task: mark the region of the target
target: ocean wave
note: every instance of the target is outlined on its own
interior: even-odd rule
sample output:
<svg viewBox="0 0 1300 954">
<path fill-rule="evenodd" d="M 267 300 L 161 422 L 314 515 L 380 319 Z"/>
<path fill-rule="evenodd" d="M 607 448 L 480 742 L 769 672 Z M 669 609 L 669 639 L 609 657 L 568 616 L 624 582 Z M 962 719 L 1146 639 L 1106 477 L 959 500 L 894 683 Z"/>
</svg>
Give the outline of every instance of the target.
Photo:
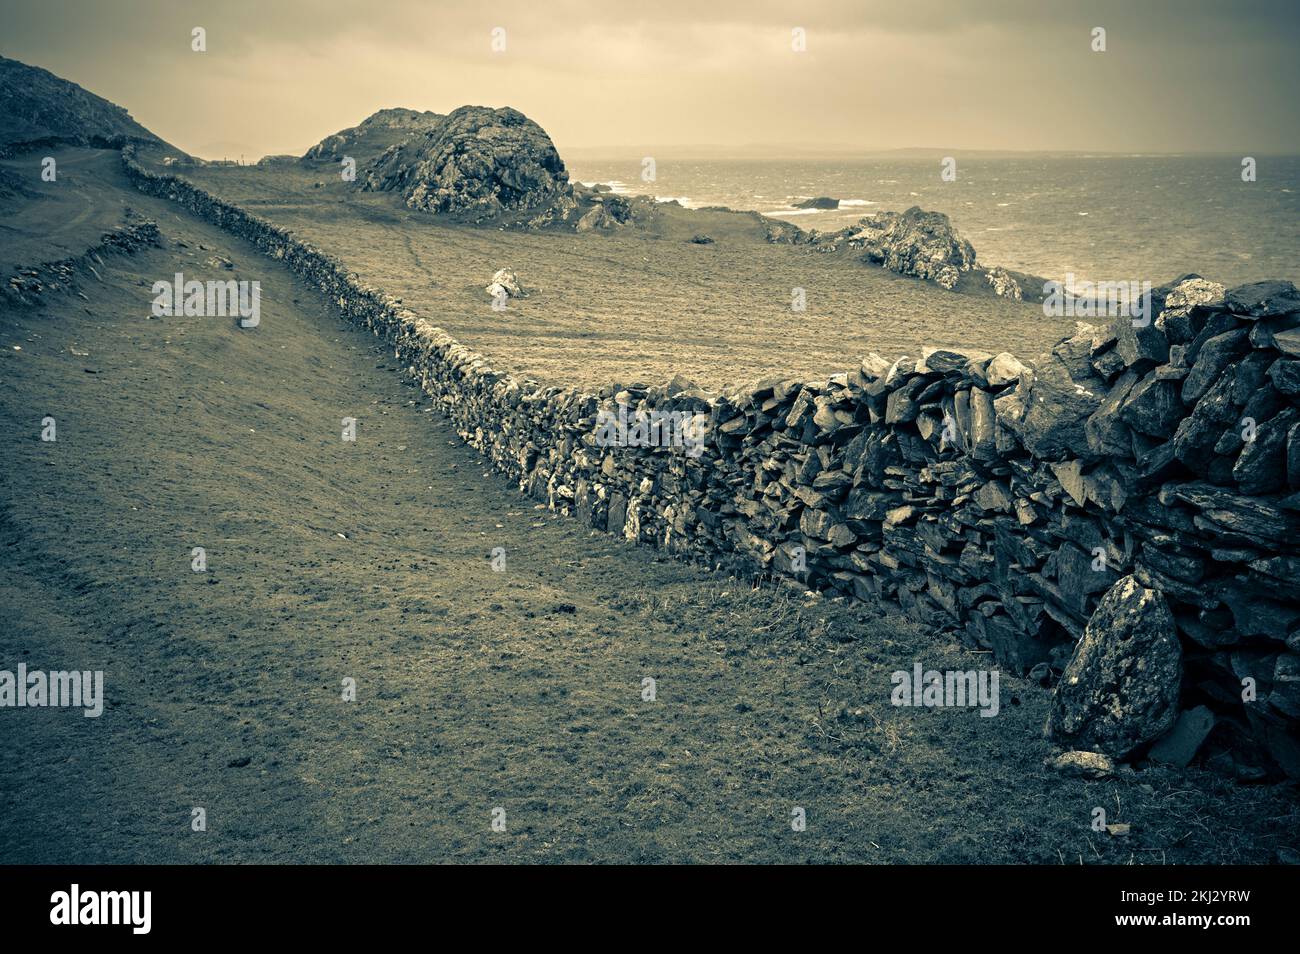
<svg viewBox="0 0 1300 954">
<path fill-rule="evenodd" d="M 838 201 L 841 207 L 852 206 L 862 206 L 876 204 L 878 204 L 871 200 L 859 199 L 843 199 Z"/>
</svg>

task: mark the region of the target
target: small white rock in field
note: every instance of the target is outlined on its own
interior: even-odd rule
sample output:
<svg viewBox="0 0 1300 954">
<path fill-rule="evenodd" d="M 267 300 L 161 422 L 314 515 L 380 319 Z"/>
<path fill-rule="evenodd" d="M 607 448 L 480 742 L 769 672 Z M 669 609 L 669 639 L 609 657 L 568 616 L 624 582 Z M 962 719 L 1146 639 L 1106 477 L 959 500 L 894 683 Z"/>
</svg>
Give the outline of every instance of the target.
<svg viewBox="0 0 1300 954">
<path fill-rule="evenodd" d="M 495 299 L 503 295 L 510 298 L 520 298 L 527 297 L 527 293 L 515 273 L 507 269 L 500 269 L 493 275 L 491 283 L 484 289 L 489 296 Z"/>
</svg>

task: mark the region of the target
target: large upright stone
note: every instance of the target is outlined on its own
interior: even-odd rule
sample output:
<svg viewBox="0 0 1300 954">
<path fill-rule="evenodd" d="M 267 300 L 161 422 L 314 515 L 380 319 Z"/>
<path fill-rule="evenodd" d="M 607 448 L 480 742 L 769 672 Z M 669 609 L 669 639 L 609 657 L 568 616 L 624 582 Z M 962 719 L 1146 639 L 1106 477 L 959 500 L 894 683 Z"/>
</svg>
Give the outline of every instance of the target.
<svg viewBox="0 0 1300 954">
<path fill-rule="evenodd" d="M 1185 403 L 1191 404 L 1200 399 L 1220 376 L 1225 368 L 1236 359 L 1250 350 L 1247 329 L 1237 328 L 1211 338 L 1204 343 L 1197 355 L 1196 362 L 1184 380 L 1180 396 Z"/>
<path fill-rule="evenodd" d="M 1290 431 L 1300 417 L 1300 413 L 1294 408 L 1288 407 L 1272 419 L 1259 424 L 1253 440 L 1246 442 L 1233 469 L 1233 475 L 1242 494 L 1253 495 L 1267 494 L 1284 489 L 1287 485 L 1287 442 Z"/>
<path fill-rule="evenodd" d="M 1167 732 L 1176 722 L 1182 673 L 1182 653 L 1172 615 L 1162 594 L 1142 587 L 1133 576 L 1125 576 L 1107 592 L 1089 620 L 1053 698 L 1046 726 L 1047 737 L 1066 747 L 1099 751 L 1121 759 Z"/>
<path fill-rule="evenodd" d="M 1116 337 L 1116 351 L 1128 367 L 1141 363 L 1145 367 L 1163 363 L 1167 360 L 1169 353 L 1169 343 L 1163 331 L 1151 320 L 1154 316 L 1148 315 L 1145 319 L 1122 316 L 1116 319 L 1112 326 L 1112 330 Z"/>
<path fill-rule="evenodd" d="M 1140 433 L 1163 439 L 1171 437 L 1186 411 L 1173 381 L 1160 379 L 1156 372 L 1152 371 L 1132 388 L 1125 400 L 1120 415 L 1121 420 Z"/>
<path fill-rule="evenodd" d="M 1238 422 L 1238 408 L 1232 399 L 1234 376 L 1234 368 L 1226 369 L 1195 406 L 1191 414 L 1180 422 L 1175 433 L 1174 448 L 1176 457 L 1198 476 L 1204 475 L 1213 455 L 1213 449 L 1225 428 Z"/>
<path fill-rule="evenodd" d="M 1025 405 L 1023 418 L 1011 412 L 1004 420 L 1000 401 L 997 414 L 1017 433 L 1026 449 L 1043 460 L 1061 460 L 1069 456 L 1088 457 L 1092 454 L 1086 434 L 1086 420 L 1099 408 L 1107 393 L 1106 382 L 1095 376 L 1072 376 L 1065 362 L 1055 354 L 1044 357 L 1036 371 Z"/>
</svg>

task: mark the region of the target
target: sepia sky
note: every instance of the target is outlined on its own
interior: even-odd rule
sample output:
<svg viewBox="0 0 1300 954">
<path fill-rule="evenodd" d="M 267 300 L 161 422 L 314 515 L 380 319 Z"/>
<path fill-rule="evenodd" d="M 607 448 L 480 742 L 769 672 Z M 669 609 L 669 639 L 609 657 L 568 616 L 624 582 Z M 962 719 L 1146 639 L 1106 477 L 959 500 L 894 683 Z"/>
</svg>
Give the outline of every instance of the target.
<svg viewBox="0 0 1300 954">
<path fill-rule="evenodd" d="M 385 106 L 447 111 L 461 104 L 514 106 L 542 124 L 562 152 L 720 145 L 731 152 L 869 150 L 907 148 L 1257 153 L 1300 152 L 1299 0 L 784 0 L 643 0 L 639 2 L 375 0 L 0 0 L 0 53 L 49 70 L 125 107 L 144 125 L 186 151 L 209 158 L 296 152 Z M 192 53 L 189 34 L 196 25 L 207 29 L 207 53 Z M 1107 52 L 1091 51 L 1091 30 L 1105 27 Z M 505 27 L 506 52 L 491 52 L 491 30 Z M 791 50 L 793 27 L 806 29 L 807 51 Z"/>
</svg>

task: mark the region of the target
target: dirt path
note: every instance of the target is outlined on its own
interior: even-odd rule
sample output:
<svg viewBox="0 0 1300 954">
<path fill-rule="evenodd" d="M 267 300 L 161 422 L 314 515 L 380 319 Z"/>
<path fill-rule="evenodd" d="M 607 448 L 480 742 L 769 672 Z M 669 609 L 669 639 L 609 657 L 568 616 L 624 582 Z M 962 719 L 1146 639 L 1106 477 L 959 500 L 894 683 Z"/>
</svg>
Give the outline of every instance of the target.
<svg viewBox="0 0 1300 954">
<path fill-rule="evenodd" d="M 28 265 L 78 255 L 97 243 L 103 233 L 121 223 L 124 208 L 129 205 L 140 206 L 139 197 L 121 188 L 105 187 L 105 180 L 121 185 L 125 184 L 120 177 L 120 160 L 110 151 L 72 148 L 58 148 L 47 152 L 55 161 L 56 178 L 54 183 L 41 182 L 42 160 L 47 153 L 43 150 L 0 163 L 20 177 L 28 188 L 42 197 L 37 201 L 16 201 L 6 207 L 0 221 L 0 276 L 7 277 L 15 265 Z"/>
<path fill-rule="evenodd" d="M 341 322 L 320 298 L 246 246 L 191 219 L 162 220 L 167 248 L 111 262 L 103 283 L 51 301 L 45 311 L 0 314 L 0 669 L 105 669 L 107 708 L 99 720 L 61 709 L 0 709 L 0 862 L 829 861 L 1266 861 L 1295 835 L 1295 810 L 1279 790 L 1232 788 L 1208 776 L 1154 772 L 1101 784 L 1062 779 L 1041 771 L 1044 691 L 1004 676 L 1000 714 L 890 706 L 890 672 L 913 667 L 974 669 L 989 664 L 934 635 L 859 608 L 748 586 L 581 529 L 527 502 L 462 444 L 414 390 L 401 384 L 379 343 Z M 242 332 L 227 318 L 149 318 L 150 284 L 181 269 L 187 277 L 261 280 L 262 326 Z M 1137 828 L 1124 842 L 1088 829 L 1096 805 Z M 38 440 L 43 416 L 57 418 L 57 442 Z M 344 416 L 358 418 L 356 443 L 340 440 Z M 206 548 L 208 572 L 191 571 L 191 549 Z M 208 831 L 191 831 L 193 807 L 206 808 Z M 505 548 L 506 572 L 493 571 L 490 552 Z M 356 701 L 341 700 L 343 679 L 356 680 Z M 505 809 L 506 832 L 491 830 L 494 808 Z M 807 831 L 792 830 L 793 809 L 806 810 Z M 643 700 L 643 678 L 657 679 L 655 701 Z M 234 260 L 233 272 L 207 263 L 214 255 Z"/>
</svg>

